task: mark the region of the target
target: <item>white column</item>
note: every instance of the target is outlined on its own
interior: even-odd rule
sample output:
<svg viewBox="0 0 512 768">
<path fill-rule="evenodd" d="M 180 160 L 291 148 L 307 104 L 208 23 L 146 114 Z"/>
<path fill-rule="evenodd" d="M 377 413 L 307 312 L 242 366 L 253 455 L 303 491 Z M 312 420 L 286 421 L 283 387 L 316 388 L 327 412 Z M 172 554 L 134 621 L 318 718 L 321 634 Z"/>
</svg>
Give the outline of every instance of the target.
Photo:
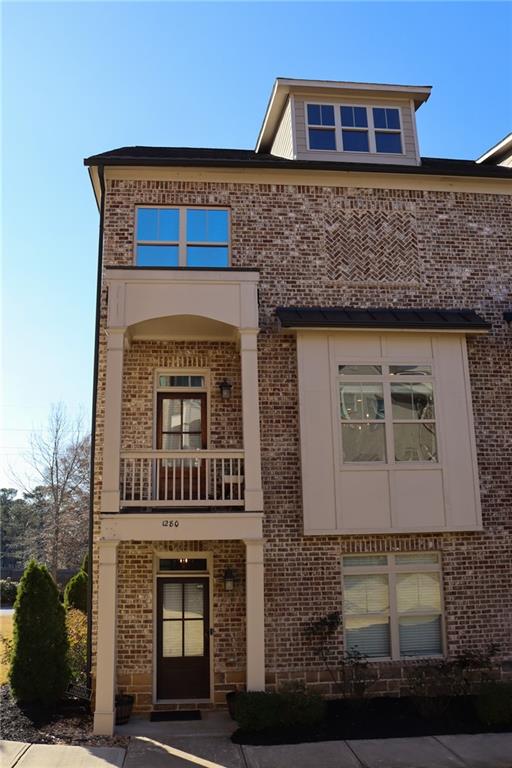
<svg viewBox="0 0 512 768">
<path fill-rule="evenodd" d="M 260 435 L 258 378 L 257 337 L 258 330 L 240 330 L 240 341 L 243 431 L 245 478 L 245 510 L 250 511 L 263 511 L 263 498 L 261 478 Z"/>
<path fill-rule="evenodd" d="M 99 572 L 97 600 L 98 604 L 97 625 L 96 674 L 95 709 L 94 718 L 94 733 L 98 735 L 113 735 L 115 723 L 115 691 L 116 657 L 117 563 L 117 541 L 99 541 Z"/>
<path fill-rule="evenodd" d="M 104 416 L 103 469 L 101 507 L 101 513 L 119 512 L 121 429 L 123 368 L 124 336 L 124 328 L 108 329 L 107 341 Z"/>
<path fill-rule="evenodd" d="M 264 567 L 263 540 L 246 540 L 246 611 L 247 657 L 246 661 L 247 669 L 247 691 L 265 691 L 265 658 L 264 635 Z"/>
</svg>

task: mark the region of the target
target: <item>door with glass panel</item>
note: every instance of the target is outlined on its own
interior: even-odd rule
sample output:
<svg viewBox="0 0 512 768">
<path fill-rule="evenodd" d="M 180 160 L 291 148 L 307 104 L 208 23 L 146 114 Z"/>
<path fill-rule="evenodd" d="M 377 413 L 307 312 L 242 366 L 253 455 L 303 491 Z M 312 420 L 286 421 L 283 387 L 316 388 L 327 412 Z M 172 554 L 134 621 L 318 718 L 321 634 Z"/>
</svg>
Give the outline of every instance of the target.
<svg viewBox="0 0 512 768">
<path fill-rule="evenodd" d="M 208 578 L 158 578 L 157 586 L 157 699 L 210 699 L 209 614 Z"/>
<path fill-rule="evenodd" d="M 159 392 L 157 398 L 157 448 L 166 451 L 192 451 L 207 448 L 206 413 L 206 393 L 171 393 Z M 159 463 L 158 474 L 158 499 L 165 500 L 183 501 L 204 498 L 206 490 L 206 475 L 205 468 L 206 462 L 199 457 L 184 456 L 183 458 L 162 459 Z"/>
</svg>

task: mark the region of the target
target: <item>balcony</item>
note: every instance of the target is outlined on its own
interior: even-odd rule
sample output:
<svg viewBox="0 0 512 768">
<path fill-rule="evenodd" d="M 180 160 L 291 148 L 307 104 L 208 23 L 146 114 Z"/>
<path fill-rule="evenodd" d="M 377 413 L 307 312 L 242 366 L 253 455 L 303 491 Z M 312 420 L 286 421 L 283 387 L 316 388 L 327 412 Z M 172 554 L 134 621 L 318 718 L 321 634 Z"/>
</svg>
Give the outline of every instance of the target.
<svg viewBox="0 0 512 768">
<path fill-rule="evenodd" d="M 167 508 L 244 507 L 244 450 L 195 450 L 185 451 L 144 450 L 132 451 L 121 452 L 120 479 L 120 508 L 136 507 Z"/>
<path fill-rule="evenodd" d="M 103 460 L 101 511 L 105 516 L 123 511 L 133 518 L 137 508 L 146 515 L 153 508 L 163 515 L 166 508 L 184 509 L 190 522 L 194 512 L 210 519 L 214 510 L 220 515 L 223 510 L 260 513 L 263 508 L 261 477 L 257 339 L 259 329 L 257 288 L 258 276 L 257 270 L 221 269 L 163 269 L 106 267 L 105 282 L 108 289 L 108 305 L 105 340 L 106 351 Z M 147 433 L 141 445 L 163 445 L 174 450 L 153 449 L 122 450 L 122 428 L 128 445 L 133 443 L 130 420 L 122 427 L 126 405 L 123 401 L 123 384 L 127 382 L 125 366 L 134 364 L 130 357 L 137 344 L 149 341 L 163 344 L 177 342 L 193 345 L 197 342 L 226 342 L 239 357 L 239 379 L 241 419 L 240 436 L 235 438 L 238 449 L 223 449 L 220 430 L 212 440 L 205 434 L 196 450 L 177 450 L 178 446 L 155 439 L 157 424 L 153 426 L 153 438 Z M 166 369 L 208 369 L 208 364 L 198 363 L 194 357 L 184 354 L 175 362 L 161 364 Z M 149 413 L 152 397 L 144 395 L 143 412 Z M 214 402 L 211 388 L 206 390 L 208 404 Z M 138 359 L 135 365 L 144 366 L 144 359 Z"/>
</svg>

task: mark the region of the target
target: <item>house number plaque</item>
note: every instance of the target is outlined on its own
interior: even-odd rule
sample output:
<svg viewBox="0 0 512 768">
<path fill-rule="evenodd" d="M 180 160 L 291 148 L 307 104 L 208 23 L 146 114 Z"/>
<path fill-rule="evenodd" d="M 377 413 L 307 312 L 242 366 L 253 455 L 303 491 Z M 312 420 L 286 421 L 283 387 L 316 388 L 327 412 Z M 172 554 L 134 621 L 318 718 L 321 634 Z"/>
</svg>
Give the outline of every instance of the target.
<svg viewBox="0 0 512 768">
<path fill-rule="evenodd" d="M 160 524 L 164 527 L 178 527 L 179 525 L 179 520 L 163 520 Z"/>
</svg>

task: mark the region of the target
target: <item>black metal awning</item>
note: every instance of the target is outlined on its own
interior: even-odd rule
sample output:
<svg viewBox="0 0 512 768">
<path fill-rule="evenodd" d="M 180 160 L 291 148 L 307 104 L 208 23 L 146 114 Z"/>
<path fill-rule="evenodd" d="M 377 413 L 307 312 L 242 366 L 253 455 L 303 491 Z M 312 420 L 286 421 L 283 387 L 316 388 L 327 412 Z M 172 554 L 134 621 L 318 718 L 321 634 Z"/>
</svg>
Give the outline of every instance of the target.
<svg viewBox="0 0 512 768">
<path fill-rule="evenodd" d="M 430 330 L 448 330 L 470 332 L 488 331 L 492 326 L 472 309 L 439 309 L 389 308 L 317 307 L 279 307 L 276 312 L 281 328 L 296 329 L 300 328 L 379 329 Z"/>
</svg>

